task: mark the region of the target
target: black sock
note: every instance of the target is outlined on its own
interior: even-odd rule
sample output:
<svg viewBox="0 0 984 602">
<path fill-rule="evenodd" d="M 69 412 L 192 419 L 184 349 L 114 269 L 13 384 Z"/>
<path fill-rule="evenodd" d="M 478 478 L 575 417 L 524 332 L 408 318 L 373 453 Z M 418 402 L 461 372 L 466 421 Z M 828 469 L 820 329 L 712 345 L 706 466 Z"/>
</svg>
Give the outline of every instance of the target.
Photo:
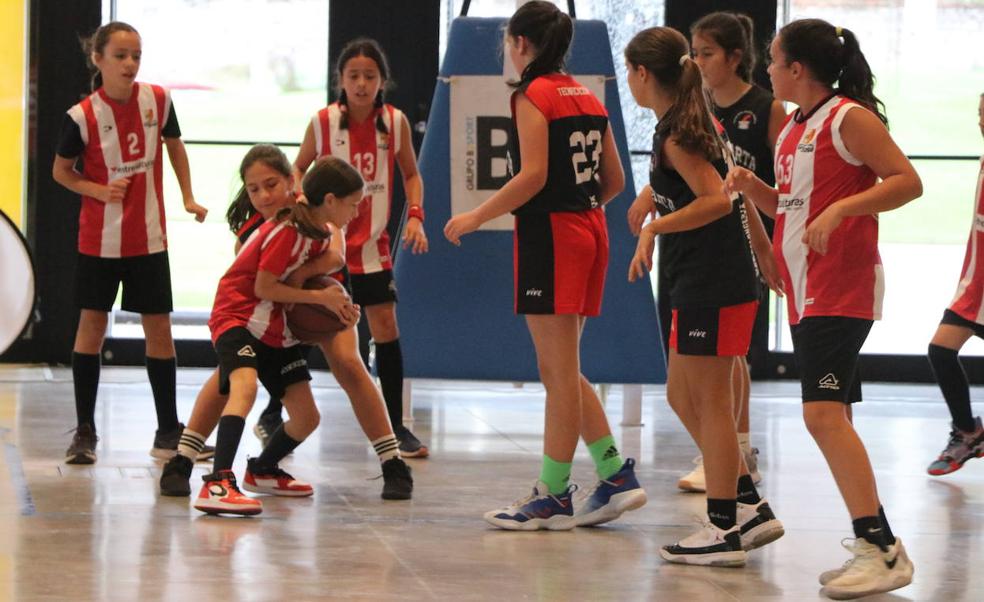
<svg viewBox="0 0 984 602">
<path fill-rule="evenodd" d="M 283 423 L 272 435 L 268 443 L 256 461 L 259 466 L 266 468 L 272 468 L 277 466 L 280 461 L 294 450 L 301 442 L 294 439 L 287 434 Z"/>
<path fill-rule="evenodd" d="M 744 504 L 756 504 L 761 500 L 750 474 L 746 474 L 739 477 L 737 484 L 737 501 Z"/>
<path fill-rule="evenodd" d="M 928 357 L 936 379 L 950 412 L 954 426 L 966 432 L 973 432 L 976 428 L 976 423 L 972 414 L 967 377 L 958 358 L 958 351 L 930 343 L 928 347 Z"/>
<path fill-rule="evenodd" d="M 392 427 L 395 428 L 402 425 L 403 362 L 399 339 L 384 343 L 376 343 L 375 350 L 377 369 L 383 395 Z"/>
<path fill-rule="evenodd" d="M 280 418 L 282 413 L 283 405 L 278 397 L 271 396 L 268 404 L 261 414 L 261 419 L 267 419 L 271 416 L 276 416 Z"/>
<path fill-rule="evenodd" d="M 217 473 L 222 470 L 231 470 L 245 425 L 245 419 L 239 416 L 227 415 L 220 418 L 217 431 L 216 448 L 213 463 L 213 473 Z"/>
<path fill-rule="evenodd" d="M 887 545 L 895 545 L 896 539 L 891 529 L 883 508 L 880 504 L 879 509 L 879 517 L 882 527 L 884 530 L 884 537 Z"/>
<path fill-rule="evenodd" d="M 707 511 L 710 522 L 720 529 L 725 530 L 730 529 L 736 525 L 737 515 L 736 499 L 717 499 L 707 498 Z"/>
<path fill-rule="evenodd" d="M 886 551 L 888 543 L 885 536 L 886 534 L 879 516 L 868 516 L 852 520 L 854 533 L 856 538 L 863 539 L 873 544 Z"/>
<path fill-rule="evenodd" d="M 176 358 L 156 358 L 146 357 L 146 369 L 153 394 L 158 424 L 158 430 L 163 433 L 175 431 L 179 426 L 176 407 Z"/>
<path fill-rule="evenodd" d="M 84 424 L 94 425 L 94 418 L 101 363 L 99 354 L 87 354 L 72 352 L 72 366 L 78 427 Z"/>
</svg>

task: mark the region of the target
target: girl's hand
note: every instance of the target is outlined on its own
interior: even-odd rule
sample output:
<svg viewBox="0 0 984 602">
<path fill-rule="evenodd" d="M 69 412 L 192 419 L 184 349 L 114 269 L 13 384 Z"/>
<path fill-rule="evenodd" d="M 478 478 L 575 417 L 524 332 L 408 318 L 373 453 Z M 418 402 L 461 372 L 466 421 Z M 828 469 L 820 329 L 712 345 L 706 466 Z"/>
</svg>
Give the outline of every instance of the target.
<svg viewBox="0 0 984 602">
<path fill-rule="evenodd" d="M 200 223 L 204 221 L 208 212 L 208 209 L 196 203 L 194 198 L 187 198 L 184 202 L 185 211 L 195 215 L 195 220 Z"/>
<path fill-rule="evenodd" d="M 780 297 L 784 297 L 784 287 L 774 255 L 770 246 L 755 250 L 755 254 L 761 277 L 763 282 Z"/>
<path fill-rule="evenodd" d="M 475 231 L 481 224 L 473 212 L 469 211 L 453 217 L 448 221 L 444 229 L 444 234 L 447 240 L 456 246 L 460 246 L 460 238 L 465 235 Z"/>
<path fill-rule="evenodd" d="M 757 178 L 753 172 L 745 168 L 736 166 L 730 169 L 726 176 L 724 184 L 724 192 L 729 195 L 735 193 L 747 194 Z"/>
<path fill-rule="evenodd" d="M 827 254 L 829 239 L 831 234 L 840 224 L 843 218 L 839 210 L 838 204 L 834 203 L 829 206 L 814 219 L 806 229 L 802 238 L 802 242 L 807 245 L 814 251 L 823 255 Z"/>
<path fill-rule="evenodd" d="M 627 213 L 627 218 L 630 231 L 634 236 L 639 236 L 644 222 L 647 216 L 655 217 L 656 212 L 652 197 L 647 186 L 643 191 L 632 203 Z"/>
<path fill-rule="evenodd" d="M 426 253 L 430 247 L 421 221 L 418 217 L 410 217 L 407 221 L 404 231 L 402 245 L 404 249 L 410 248 L 413 254 L 419 254 Z"/>
<path fill-rule="evenodd" d="M 359 306 L 352 303 L 351 299 L 343 287 L 337 286 L 332 286 L 315 292 L 319 303 L 334 313 L 346 327 L 350 327 L 358 322 L 361 314 L 361 310 Z"/>
<path fill-rule="evenodd" d="M 652 270 L 652 259 L 655 248 L 656 235 L 651 228 L 645 228 L 640 231 L 639 239 L 635 253 L 630 263 L 628 277 L 629 282 L 633 282 L 643 277 Z"/>
<path fill-rule="evenodd" d="M 110 181 L 103 189 L 98 199 L 106 203 L 117 203 L 122 202 L 125 196 L 130 181 L 129 177 Z"/>
</svg>

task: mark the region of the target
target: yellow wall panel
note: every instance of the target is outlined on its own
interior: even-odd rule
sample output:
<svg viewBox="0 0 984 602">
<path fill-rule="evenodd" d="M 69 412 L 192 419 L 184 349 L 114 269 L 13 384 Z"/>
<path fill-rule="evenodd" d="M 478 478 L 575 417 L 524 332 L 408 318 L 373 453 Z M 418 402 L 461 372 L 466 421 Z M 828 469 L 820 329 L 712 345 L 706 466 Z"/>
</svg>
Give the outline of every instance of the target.
<svg viewBox="0 0 984 602">
<path fill-rule="evenodd" d="M 26 34 L 27 0 L 0 0 L 0 208 L 23 230 L 22 216 L 24 203 L 24 167 L 26 162 L 25 125 L 26 97 L 25 93 L 26 63 Z"/>
</svg>

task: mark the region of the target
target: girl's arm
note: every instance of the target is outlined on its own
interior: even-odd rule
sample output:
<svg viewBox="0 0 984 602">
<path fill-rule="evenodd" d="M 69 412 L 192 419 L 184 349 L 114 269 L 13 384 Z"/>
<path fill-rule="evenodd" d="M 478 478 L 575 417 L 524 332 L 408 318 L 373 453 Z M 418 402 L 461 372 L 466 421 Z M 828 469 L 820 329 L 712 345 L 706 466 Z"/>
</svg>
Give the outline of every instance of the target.
<svg viewBox="0 0 984 602">
<path fill-rule="evenodd" d="M 786 114 L 784 107 L 778 100 L 773 100 L 771 105 L 767 133 L 768 141 L 770 150 L 774 152 L 775 144 L 785 122 Z"/>
<path fill-rule="evenodd" d="M 516 97 L 516 116 L 522 162 L 520 171 L 499 190 L 477 208 L 451 218 L 445 227 L 444 232 L 447 239 L 454 244 L 459 245 L 461 236 L 477 230 L 484 223 L 518 208 L 527 202 L 544 187 L 547 179 L 548 137 L 548 125 L 547 120 L 525 95 L 521 94 Z"/>
<path fill-rule="evenodd" d="M 777 293 L 780 297 L 784 296 L 783 284 L 772 249 L 771 241 L 755 206 L 747 197 L 743 197 L 743 202 L 749 222 L 749 230 L 752 250 L 756 259 L 762 279 L 769 288 Z"/>
<path fill-rule="evenodd" d="M 423 182 L 417 166 L 415 153 L 413 148 L 412 137 L 408 119 L 404 116 L 399 125 L 403 144 L 395 156 L 402 175 L 408 212 L 415 212 L 414 207 L 423 210 Z M 402 238 L 404 250 L 409 247 L 414 255 L 428 252 L 428 243 L 423 226 L 423 218 L 409 214 Z"/>
<path fill-rule="evenodd" d="M 895 143 L 882 122 L 870 111 L 852 109 L 845 115 L 840 127 L 840 132 L 848 151 L 863 164 L 870 168 L 881 181 L 870 188 L 832 203 L 808 225 L 802 241 L 815 251 L 822 254 L 826 253 L 830 235 L 845 217 L 871 215 L 898 208 L 922 195 L 922 183 L 912 165 Z"/>
<path fill-rule="evenodd" d="M 353 304 L 343 288 L 334 286 L 319 290 L 307 290 L 293 287 L 279 281 L 278 276 L 265 270 L 258 270 L 253 293 L 259 298 L 277 303 L 288 304 L 304 303 L 322 305 L 337 315 L 342 322 L 347 326 L 354 324 L 359 318 L 359 310 Z"/>
<path fill-rule="evenodd" d="M 346 266 L 345 251 L 345 240 L 344 233 L 334 223 L 327 224 L 331 234 L 328 247 L 325 252 L 301 265 L 284 280 L 288 286 L 300 288 L 307 279 L 320 274 L 333 274 Z"/>
<path fill-rule="evenodd" d="M 294 183 L 294 190 L 297 200 L 304 197 L 302 185 L 303 177 L 308 168 L 317 157 L 317 150 L 315 147 L 315 137 L 312 123 L 309 122 L 304 135 L 303 140 L 297 155 L 292 165 L 292 171 Z"/>
<path fill-rule="evenodd" d="M 56 182 L 75 193 L 97 199 L 105 203 L 122 202 L 129 182 L 129 178 L 124 178 L 111 181 L 106 185 L 99 184 L 90 180 L 75 170 L 76 158 L 66 158 L 55 154 L 52 170 L 52 177 Z"/>
<path fill-rule="evenodd" d="M 771 218 L 775 218 L 778 206 L 778 191 L 764 182 L 748 169 L 736 166 L 730 169 L 724 181 L 724 191 L 729 194 L 734 193 L 740 193 L 746 198 L 752 201 L 757 208 Z"/>
<path fill-rule="evenodd" d="M 599 170 L 600 181 L 599 196 L 599 204 L 604 205 L 608 203 L 624 189 L 625 179 L 617 147 L 612 132 L 610 125 L 606 130 L 602 143 L 601 164 Z"/>
<path fill-rule="evenodd" d="M 178 181 L 182 194 L 184 207 L 187 212 L 195 215 L 196 221 L 203 222 L 207 215 L 208 209 L 196 203 L 192 190 L 189 163 L 185 147 L 181 139 L 165 137 L 163 141 L 167 149 L 169 159 Z"/>
<path fill-rule="evenodd" d="M 644 222 L 647 216 L 652 216 L 655 220 L 656 214 L 656 210 L 651 185 L 645 185 L 631 205 L 627 213 L 627 218 L 630 231 L 634 236 L 639 236 Z"/>
</svg>

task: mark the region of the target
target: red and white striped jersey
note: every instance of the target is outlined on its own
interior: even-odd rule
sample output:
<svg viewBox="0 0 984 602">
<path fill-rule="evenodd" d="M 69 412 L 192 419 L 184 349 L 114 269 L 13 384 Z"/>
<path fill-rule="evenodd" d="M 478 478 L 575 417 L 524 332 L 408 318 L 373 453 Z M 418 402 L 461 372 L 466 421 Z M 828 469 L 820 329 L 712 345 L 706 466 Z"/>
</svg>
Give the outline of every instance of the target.
<svg viewBox="0 0 984 602">
<path fill-rule="evenodd" d="M 84 146 L 82 156 L 84 177 L 101 185 L 122 178 L 131 179 L 123 202 L 107 203 L 82 195 L 79 234 L 79 252 L 86 255 L 113 258 L 145 255 L 164 251 L 167 247 L 162 178 L 162 130 L 171 112 L 171 100 L 168 91 L 159 86 L 136 82 L 129 101 L 122 103 L 110 99 L 102 88 L 71 108 L 67 113 L 78 127 Z"/>
<path fill-rule="evenodd" d="M 974 217 L 968 241 L 960 279 L 955 296 L 949 309 L 962 317 L 975 323 L 984 324 L 984 275 L 984 215 L 984 157 L 982 157 L 975 197 Z"/>
<path fill-rule="evenodd" d="M 366 183 L 366 196 L 361 202 L 358 215 L 346 226 L 346 260 L 349 271 L 354 274 L 367 274 L 392 269 L 389 235 L 386 229 L 390 215 L 396 155 L 406 141 L 402 140 L 405 115 L 388 103 L 378 111 L 374 111 L 364 122 L 357 123 L 350 119 L 346 129 L 340 128 L 341 109 L 337 102 L 319 111 L 312 119 L 317 157 L 332 155 L 344 159 L 359 171 Z M 380 110 L 389 135 L 376 130 L 376 120 Z"/>
<path fill-rule="evenodd" d="M 255 290 L 257 273 L 261 270 L 273 273 L 282 283 L 295 270 L 309 259 L 319 256 L 328 247 L 328 239 L 319 241 L 303 236 L 289 221 L 279 222 L 272 220 L 263 224 L 247 241 L 230 267 L 219 282 L 209 324 L 213 343 L 226 331 L 235 327 L 246 327 L 255 338 L 272 347 L 288 347 L 297 343 L 286 324 L 284 305 L 256 297 Z"/>
<path fill-rule="evenodd" d="M 797 111 L 788 117 L 776 142 L 775 171 L 779 194 L 773 245 L 779 269 L 785 285 L 790 324 L 796 324 L 806 316 L 839 316 L 866 319 L 880 319 L 884 289 L 884 277 L 877 246 L 878 221 L 876 216 L 846 217 L 830 236 L 826 256 L 813 251 L 801 240 L 806 228 L 823 210 L 833 203 L 874 186 L 877 179 L 873 172 L 847 150 L 839 130 L 844 118 L 850 110 L 866 110 L 858 104 L 844 97 L 835 95 L 804 118 Z"/>
</svg>

